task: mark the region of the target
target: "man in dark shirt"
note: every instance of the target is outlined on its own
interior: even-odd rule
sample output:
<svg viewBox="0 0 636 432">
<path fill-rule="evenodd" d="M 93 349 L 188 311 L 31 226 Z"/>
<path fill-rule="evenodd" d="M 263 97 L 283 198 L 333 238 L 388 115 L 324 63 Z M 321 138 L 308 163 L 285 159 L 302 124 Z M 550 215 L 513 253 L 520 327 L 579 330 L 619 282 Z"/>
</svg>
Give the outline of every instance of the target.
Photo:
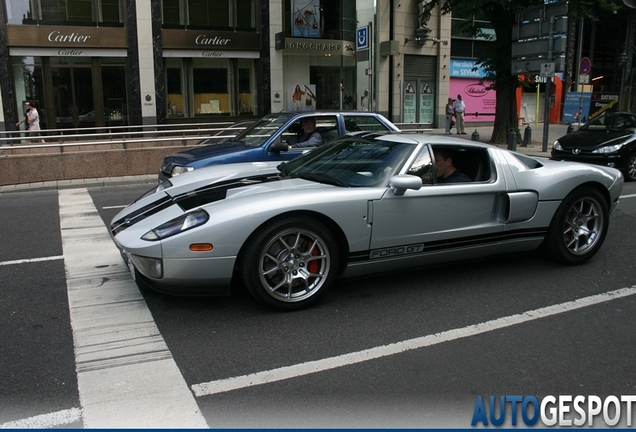
<svg viewBox="0 0 636 432">
<path fill-rule="evenodd" d="M 442 149 L 435 149 L 434 154 L 436 166 L 437 178 L 438 183 L 459 183 L 470 182 L 472 181 L 470 177 L 456 168 L 453 162 L 453 155 L 451 151 L 446 149 L 440 148 Z"/>
<path fill-rule="evenodd" d="M 301 120 L 302 133 L 297 142 L 291 147 L 313 147 L 318 146 L 323 143 L 323 138 L 321 134 L 316 130 L 316 121 L 314 117 L 306 117 Z"/>
</svg>

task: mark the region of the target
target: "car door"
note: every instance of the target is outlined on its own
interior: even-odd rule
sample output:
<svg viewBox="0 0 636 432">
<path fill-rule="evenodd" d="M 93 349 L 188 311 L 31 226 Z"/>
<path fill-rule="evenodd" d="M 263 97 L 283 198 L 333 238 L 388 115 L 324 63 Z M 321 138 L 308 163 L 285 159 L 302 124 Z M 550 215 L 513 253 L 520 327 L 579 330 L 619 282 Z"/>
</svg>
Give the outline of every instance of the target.
<svg viewBox="0 0 636 432">
<path fill-rule="evenodd" d="M 431 146 L 424 146 L 415 161 L 404 172 L 413 175 L 422 176 L 424 185 L 418 190 L 408 190 L 402 195 L 396 195 L 390 189 L 380 200 L 372 202 L 372 234 L 370 244 L 370 259 L 377 259 L 394 257 L 404 254 L 436 253 L 448 255 L 453 253 L 457 257 L 468 257 L 478 255 L 481 247 L 491 247 L 499 241 L 505 225 L 498 219 L 498 210 L 506 190 L 505 178 L 501 173 L 501 167 L 487 149 L 483 149 L 484 162 L 489 172 L 485 175 L 474 173 L 473 181 L 466 183 L 445 184 L 437 183 Z"/>
</svg>

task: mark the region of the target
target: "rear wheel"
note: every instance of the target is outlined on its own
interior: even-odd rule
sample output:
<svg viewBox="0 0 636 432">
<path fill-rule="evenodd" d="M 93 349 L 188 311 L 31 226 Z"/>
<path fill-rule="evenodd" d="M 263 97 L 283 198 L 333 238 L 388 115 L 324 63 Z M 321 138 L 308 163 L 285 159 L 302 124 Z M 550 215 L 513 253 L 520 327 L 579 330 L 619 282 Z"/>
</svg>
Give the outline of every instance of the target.
<svg viewBox="0 0 636 432">
<path fill-rule="evenodd" d="M 560 262 L 567 264 L 580 264 L 591 258 L 600 248 L 606 236 L 609 222 L 609 213 L 607 204 L 600 192 L 594 189 L 582 188 L 574 191 L 561 203 L 550 225 L 544 245 L 546 250 L 551 257 Z"/>
<path fill-rule="evenodd" d="M 624 170 L 625 178 L 628 181 L 636 181 L 636 152 L 635 152 L 628 156 L 625 172 Z"/>
<path fill-rule="evenodd" d="M 249 292 L 260 302 L 276 309 L 289 311 L 302 309 L 316 303 L 332 285 L 338 266 L 338 251 L 336 241 L 328 230 L 319 221 L 309 218 L 295 218 L 282 219 L 272 225 L 261 228 L 250 237 L 243 251 L 239 265 L 241 277 Z"/>
</svg>

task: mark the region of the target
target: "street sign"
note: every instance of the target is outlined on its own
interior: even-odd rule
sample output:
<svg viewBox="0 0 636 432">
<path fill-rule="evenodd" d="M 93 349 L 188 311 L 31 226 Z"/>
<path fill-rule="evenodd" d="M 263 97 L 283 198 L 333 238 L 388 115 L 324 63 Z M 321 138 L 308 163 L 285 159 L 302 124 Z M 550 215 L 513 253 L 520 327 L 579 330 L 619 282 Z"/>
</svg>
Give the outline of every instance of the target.
<svg viewBox="0 0 636 432">
<path fill-rule="evenodd" d="M 365 27 L 358 28 L 356 34 L 356 50 L 364 50 L 369 48 L 369 30 L 368 26 L 363 26 Z"/>
<path fill-rule="evenodd" d="M 590 74 L 591 68 L 591 60 L 587 57 L 583 57 L 580 62 L 580 73 L 586 75 Z"/>
<path fill-rule="evenodd" d="M 579 74 L 579 84 L 589 84 L 590 82 L 590 75 L 588 74 Z"/>
<path fill-rule="evenodd" d="M 549 62 L 547 63 L 542 63 L 541 65 L 540 76 L 545 77 L 553 77 L 555 73 L 555 63 L 553 62 Z"/>
<path fill-rule="evenodd" d="M 528 39 L 540 37 L 545 37 L 549 36 L 549 22 L 545 21 L 530 21 L 523 23 L 513 25 L 512 38 L 513 41 L 524 39 Z M 568 21 L 567 17 L 560 17 L 554 21 L 554 34 L 563 34 L 567 33 Z"/>
<path fill-rule="evenodd" d="M 546 38 L 522 42 L 512 42 L 512 58 L 523 57 L 527 57 L 544 55 L 547 56 L 549 51 L 550 38 Z M 552 52 L 555 57 L 566 51 L 567 43 L 567 38 L 554 38 L 554 43 Z"/>
<path fill-rule="evenodd" d="M 529 74 L 534 75 L 541 74 L 542 70 L 542 65 L 549 63 L 547 58 L 524 58 L 522 59 L 513 59 L 511 70 L 513 75 Z M 558 57 L 554 59 L 554 71 L 562 71 L 565 63 L 564 57 Z"/>
</svg>

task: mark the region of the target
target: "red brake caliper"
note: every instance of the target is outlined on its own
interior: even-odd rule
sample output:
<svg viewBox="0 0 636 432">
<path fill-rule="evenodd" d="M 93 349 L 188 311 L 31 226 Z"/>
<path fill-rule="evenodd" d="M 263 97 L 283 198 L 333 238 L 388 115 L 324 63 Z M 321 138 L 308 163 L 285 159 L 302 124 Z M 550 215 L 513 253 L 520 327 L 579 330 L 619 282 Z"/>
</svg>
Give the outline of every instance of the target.
<svg viewBox="0 0 636 432">
<path fill-rule="evenodd" d="M 317 273 L 319 269 L 319 264 L 318 260 L 313 260 L 308 263 L 308 270 L 312 273 Z M 319 252 L 317 248 L 313 248 L 311 254 L 313 256 L 318 256 Z"/>
</svg>

